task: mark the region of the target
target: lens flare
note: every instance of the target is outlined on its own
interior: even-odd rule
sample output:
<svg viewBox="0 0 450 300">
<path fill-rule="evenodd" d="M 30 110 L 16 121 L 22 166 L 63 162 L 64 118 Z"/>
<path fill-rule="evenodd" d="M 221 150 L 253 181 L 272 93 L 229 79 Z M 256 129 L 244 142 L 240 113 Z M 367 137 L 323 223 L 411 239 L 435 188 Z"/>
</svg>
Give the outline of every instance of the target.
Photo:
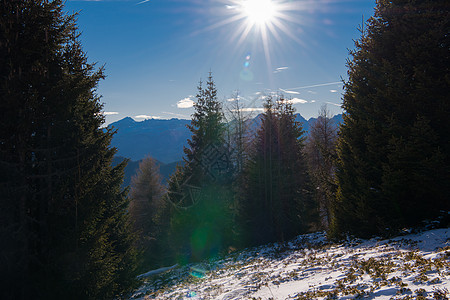
<svg viewBox="0 0 450 300">
<path fill-rule="evenodd" d="M 245 58 L 244 67 L 244 68 L 240 73 L 240 78 L 245 81 L 252 81 L 254 77 L 253 74 L 249 68 L 250 67 L 250 63 L 251 55 L 249 54 L 247 54 Z"/>
<path fill-rule="evenodd" d="M 197 268 L 191 267 L 189 274 L 192 276 L 200 279 L 205 277 L 206 275 L 206 270 L 199 268 Z"/>
</svg>

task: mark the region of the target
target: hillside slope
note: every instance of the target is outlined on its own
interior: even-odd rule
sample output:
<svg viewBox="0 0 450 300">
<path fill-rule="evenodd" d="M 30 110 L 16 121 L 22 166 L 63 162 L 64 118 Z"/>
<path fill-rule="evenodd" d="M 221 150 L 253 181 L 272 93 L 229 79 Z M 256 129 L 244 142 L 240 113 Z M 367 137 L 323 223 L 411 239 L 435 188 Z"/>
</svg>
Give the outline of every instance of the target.
<svg viewBox="0 0 450 300">
<path fill-rule="evenodd" d="M 443 228 L 407 235 L 388 240 L 353 240 L 340 244 L 335 244 L 327 241 L 323 233 L 303 235 L 284 244 L 274 244 L 248 249 L 228 256 L 222 259 L 212 260 L 208 262 L 173 268 L 165 273 L 146 278 L 142 286 L 131 299 L 218 299 L 222 300 L 239 299 L 426 299 L 448 299 L 450 287 L 450 228 Z"/>
</svg>

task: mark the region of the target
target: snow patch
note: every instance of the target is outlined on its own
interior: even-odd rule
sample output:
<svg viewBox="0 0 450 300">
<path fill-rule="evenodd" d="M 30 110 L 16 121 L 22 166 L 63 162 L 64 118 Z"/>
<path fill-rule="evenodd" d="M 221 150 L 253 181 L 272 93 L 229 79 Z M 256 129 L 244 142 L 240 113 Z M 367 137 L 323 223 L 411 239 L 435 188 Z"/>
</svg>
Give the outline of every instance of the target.
<svg viewBox="0 0 450 300">
<path fill-rule="evenodd" d="M 181 267 L 175 266 L 161 272 L 161 269 L 145 273 L 143 284 L 133 295 L 131 299 L 215 299 L 220 300 L 247 299 L 353 299 L 357 297 L 371 299 L 414 299 L 421 297 L 432 299 L 448 299 L 450 287 L 450 235 L 449 228 L 425 231 L 420 233 L 407 235 L 387 240 L 376 239 L 366 240 L 349 240 L 339 245 L 328 241 L 324 233 L 316 233 L 299 236 L 286 243 L 277 243 L 243 250 L 221 259 Z M 190 270 L 206 270 L 204 276 L 200 278 L 190 275 Z"/>
</svg>

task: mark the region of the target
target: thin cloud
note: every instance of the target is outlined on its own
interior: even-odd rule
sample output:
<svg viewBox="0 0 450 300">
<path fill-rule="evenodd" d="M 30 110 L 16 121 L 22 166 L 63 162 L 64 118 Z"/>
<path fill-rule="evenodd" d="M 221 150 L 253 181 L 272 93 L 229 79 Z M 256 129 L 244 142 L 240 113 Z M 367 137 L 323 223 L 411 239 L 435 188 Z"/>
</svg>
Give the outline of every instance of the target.
<svg viewBox="0 0 450 300">
<path fill-rule="evenodd" d="M 166 112 L 164 111 L 161 113 L 173 116 L 180 117 L 184 119 L 190 119 L 190 117 L 186 115 L 182 114 L 174 113 L 170 112 Z"/>
<path fill-rule="evenodd" d="M 341 104 L 338 104 L 330 102 L 325 102 L 325 103 L 336 106 L 341 107 Z"/>
<path fill-rule="evenodd" d="M 189 108 L 193 107 L 194 103 L 194 102 L 191 98 L 192 96 L 185 98 L 177 102 L 177 107 L 180 108 Z"/>
<path fill-rule="evenodd" d="M 118 112 L 103 112 L 103 115 L 107 116 L 112 115 L 117 115 L 120 113 Z"/>
<path fill-rule="evenodd" d="M 162 117 L 158 116 L 142 115 L 138 115 L 133 118 L 140 119 L 163 119 Z"/>
<path fill-rule="evenodd" d="M 299 92 L 295 91 L 285 90 L 280 88 L 280 89 L 283 93 L 290 94 L 301 94 Z"/>
<path fill-rule="evenodd" d="M 308 103 L 308 101 L 303 99 L 297 98 L 293 98 L 287 101 L 290 103 L 295 104 L 303 104 Z"/>
<path fill-rule="evenodd" d="M 150 1 L 151 0 L 144 0 L 140 2 L 135 5 L 140 5 Z"/>
<path fill-rule="evenodd" d="M 332 93 L 337 93 L 339 91 L 335 90 L 333 90 L 333 89 L 329 91 Z"/>
<path fill-rule="evenodd" d="M 279 73 L 285 70 L 289 69 L 289 67 L 278 67 L 278 69 L 277 67 L 273 73 Z"/>
<path fill-rule="evenodd" d="M 342 82 L 331 82 L 329 83 L 316 84 L 314 85 L 304 86 L 292 88 L 288 89 L 290 90 L 294 90 L 310 88 L 317 87 L 332 85 L 338 84 L 342 84 Z"/>
<path fill-rule="evenodd" d="M 242 112 L 264 112 L 264 108 L 243 108 L 239 110 Z M 234 111 L 238 111 L 236 110 L 231 110 Z"/>
<path fill-rule="evenodd" d="M 239 95 L 236 97 L 234 97 L 226 99 L 227 102 L 233 102 L 239 100 L 246 99 L 244 98 Z"/>
</svg>

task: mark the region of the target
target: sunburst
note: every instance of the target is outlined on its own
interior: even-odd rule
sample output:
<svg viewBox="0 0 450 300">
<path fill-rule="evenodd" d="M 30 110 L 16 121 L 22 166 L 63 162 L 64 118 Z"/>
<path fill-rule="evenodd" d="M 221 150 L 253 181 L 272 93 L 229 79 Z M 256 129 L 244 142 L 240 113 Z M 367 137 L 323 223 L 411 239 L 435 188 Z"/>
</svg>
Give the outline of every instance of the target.
<svg viewBox="0 0 450 300">
<path fill-rule="evenodd" d="M 248 21 L 251 26 L 265 26 L 271 23 L 276 17 L 278 11 L 278 7 L 276 3 L 271 0 L 243 0 L 240 5 L 239 9 L 243 15 L 245 15 Z"/>
<path fill-rule="evenodd" d="M 300 0 L 295 1 L 289 0 L 220 0 L 226 3 L 227 18 L 216 25 L 220 26 L 232 23 L 238 23 L 239 25 L 234 35 L 240 38 L 240 42 L 246 39 L 251 32 L 259 33 L 262 39 L 268 39 L 269 34 L 273 36 L 280 42 L 282 33 L 299 42 L 301 42 L 297 36 L 293 32 L 289 26 L 293 24 L 301 25 L 302 21 L 296 13 L 307 9 L 305 2 Z"/>
<path fill-rule="evenodd" d="M 268 68 L 271 68 L 271 59 L 270 50 L 272 41 L 276 41 L 278 45 L 283 44 L 283 37 L 287 37 L 303 45 L 302 41 L 300 40 L 296 31 L 297 25 L 302 25 L 302 21 L 298 13 L 307 9 L 306 3 L 310 3 L 303 0 L 218 0 L 226 6 L 223 12 L 225 18 L 207 29 L 212 29 L 228 25 L 234 25 L 234 29 L 230 34 L 229 41 L 235 43 L 237 49 L 248 40 L 254 40 L 255 37 L 259 38 L 262 44 L 265 57 Z"/>
</svg>

